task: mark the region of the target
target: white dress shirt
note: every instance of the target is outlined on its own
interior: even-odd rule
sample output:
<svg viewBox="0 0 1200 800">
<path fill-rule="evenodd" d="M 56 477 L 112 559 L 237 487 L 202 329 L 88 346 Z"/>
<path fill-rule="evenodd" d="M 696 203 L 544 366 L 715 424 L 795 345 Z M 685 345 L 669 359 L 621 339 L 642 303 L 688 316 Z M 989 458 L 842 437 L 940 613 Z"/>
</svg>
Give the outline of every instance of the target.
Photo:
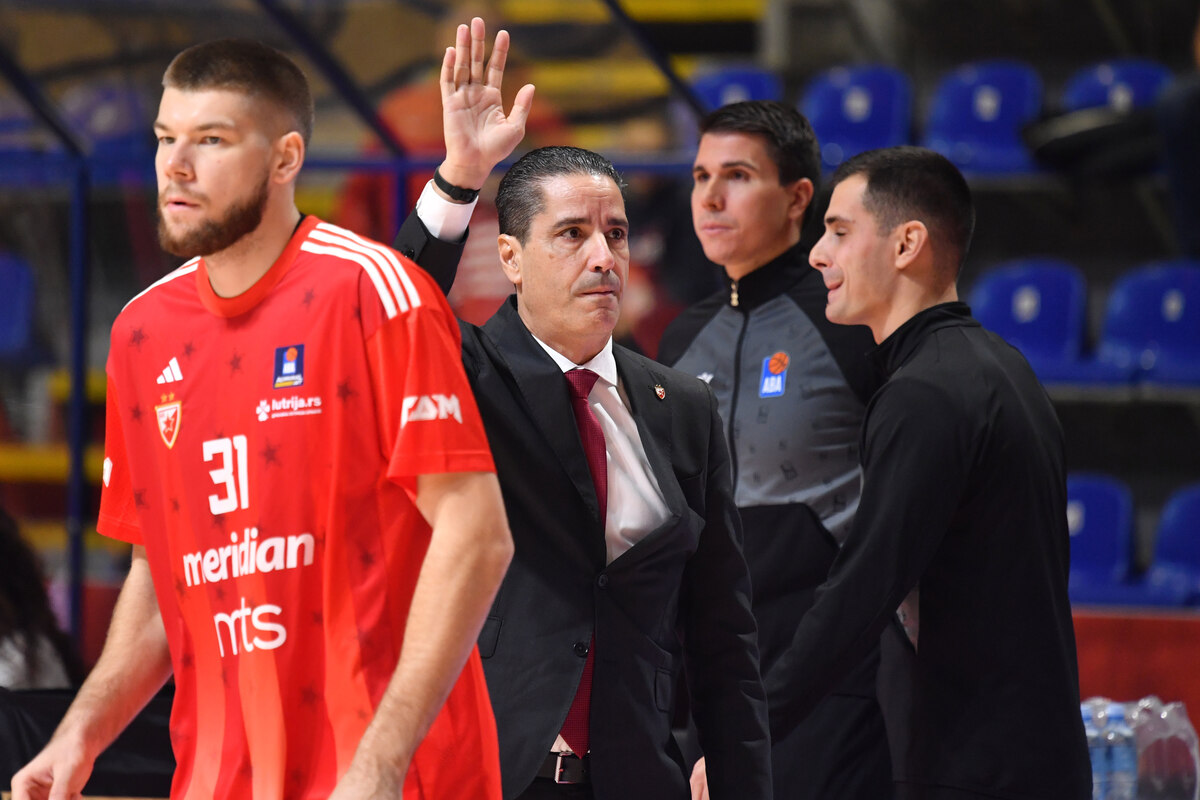
<svg viewBox="0 0 1200 800">
<path fill-rule="evenodd" d="M 664 498 L 649 463 L 623 389 L 619 384 L 611 337 L 600 352 L 585 364 L 577 365 L 534 336 L 535 340 L 541 345 L 564 373 L 577 367 L 591 370 L 599 376 L 588 397 L 588 402 L 602 429 L 606 445 L 608 493 L 605 533 L 606 563 L 610 563 L 667 520 L 670 515 Z"/>
</svg>

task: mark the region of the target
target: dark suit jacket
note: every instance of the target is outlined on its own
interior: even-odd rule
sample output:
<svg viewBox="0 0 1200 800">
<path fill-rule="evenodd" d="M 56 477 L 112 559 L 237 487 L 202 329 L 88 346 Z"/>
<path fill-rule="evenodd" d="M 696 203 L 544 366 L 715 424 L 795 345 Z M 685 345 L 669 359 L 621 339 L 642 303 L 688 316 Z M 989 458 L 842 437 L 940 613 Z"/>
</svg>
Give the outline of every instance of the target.
<svg viewBox="0 0 1200 800">
<path fill-rule="evenodd" d="M 667 800 L 687 797 L 687 774 L 670 729 L 679 672 L 684 669 L 713 798 L 768 798 L 771 786 L 765 699 L 759 675 L 755 628 L 727 450 L 714 397 L 703 382 L 614 345 L 619 376 L 648 457 L 670 511 L 669 520 L 607 566 L 597 500 L 562 373 L 523 325 L 511 297 L 483 328 L 462 323 L 463 359 L 493 449 L 516 554 L 478 641 L 498 727 L 505 798 L 516 797 L 531 783 L 563 723 L 582 672 L 589 640 L 596 636 L 591 710 L 591 768 L 595 796 L 601 800 Z M 423 229 L 412 215 L 397 241 L 398 250 L 421 254 Z M 453 273 L 434 274 L 446 289 Z"/>
</svg>

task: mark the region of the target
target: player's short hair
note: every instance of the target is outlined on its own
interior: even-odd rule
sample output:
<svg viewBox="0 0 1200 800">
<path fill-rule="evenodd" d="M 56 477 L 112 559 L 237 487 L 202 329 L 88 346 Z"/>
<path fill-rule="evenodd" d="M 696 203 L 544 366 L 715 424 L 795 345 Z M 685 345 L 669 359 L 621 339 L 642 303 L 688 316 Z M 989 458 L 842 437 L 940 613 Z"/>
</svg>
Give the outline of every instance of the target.
<svg viewBox="0 0 1200 800">
<path fill-rule="evenodd" d="M 712 111 L 700 122 L 700 134 L 728 132 L 760 135 L 766 140 L 768 153 L 777 167 L 781 184 L 788 184 L 802 178 L 808 178 L 815 187 L 820 186 L 821 166 L 818 140 L 808 120 L 793 107 L 775 101 L 755 100 L 729 104 Z"/>
<path fill-rule="evenodd" d="M 960 273 L 971 241 L 975 224 L 975 210 L 969 186 L 955 165 L 939 153 L 921 147 L 904 146 L 867 151 L 852 157 L 839 166 L 831 181 L 832 187 L 855 175 L 862 175 L 866 181 L 862 204 L 875 219 L 880 232 L 889 231 L 900 224 L 913 219 L 923 222 L 935 241 L 946 246 L 952 258 L 945 261 L 955 277 Z"/>
<path fill-rule="evenodd" d="M 314 118 L 314 105 L 306 76 L 288 56 L 262 43 L 243 39 L 223 39 L 195 45 L 180 52 L 168 66 L 162 80 L 163 87 L 187 91 L 219 89 L 237 91 L 271 104 L 290 118 L 291 129 L 300 133 L 306 145 L 311 137 Z"/>
<path fill-rule="evenodd" d="M 594 152 L 571 146 L 549 146 L 535 149 L 524 155 L 510 167 L 501 180 L 495 201 L 500 233 L 514 236 L 522 245 L 526 243 L 533 218 L 545 210 L 545 200 L 542 184 L 547 180 L 562 175 L 588 175 L 606 177 L 612 180 L 624 197 L 625 185 L 619 173 L 608 159 Z"/>
</svg>

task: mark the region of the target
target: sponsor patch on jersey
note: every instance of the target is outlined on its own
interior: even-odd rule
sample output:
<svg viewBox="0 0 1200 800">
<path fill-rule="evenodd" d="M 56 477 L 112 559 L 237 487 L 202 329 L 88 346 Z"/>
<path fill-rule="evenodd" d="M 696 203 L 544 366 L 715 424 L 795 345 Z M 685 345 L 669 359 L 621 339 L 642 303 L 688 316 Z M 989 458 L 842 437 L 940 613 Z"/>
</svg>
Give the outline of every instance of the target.
<svg viewBox="0 0 1200 800">
<path fill-rule="evenodd" d="M 322 398 L 318 396 L 310 396 L 292 395 L 285 397 L 279 397 L 271 399 L 262 399 L 256 407 L 255 411 L 258 421 L 263 422 L 280 418 L 300 416 L 317 415 L 322 414 Z"/>
<path fill-rule="evenodd" d="M 439 420 L 453 418 L 459 423 L 463 422 L 459 400 L 456 395 L 431 394 L 418 396 L 407 396 L 402 400 L 401 420 L 400 425 L 403 429 L 409 422 Z"/>
<path fill-rule="evenodd" d="M 176 441 L 181 421 L 181 401 L 173 400 L 174 394 L 163 396 L 164 401 L 169 401 L 154 407 L 159 433 L 168 450 L 172 448 Z"/>
<path fill-rule="evenodd" d="M 759 393 L 759 398 L 765 398 L 782 396 L 785 392 L 787 371 L 789 358 L 786 352 L 780 351 L 764 358 L 763 362 Z"/>
<path fill-rule="evenodd" d="M 294 387 L 303 385 L 304 379 L 303 371 L 304 365 L 304 344 L 298 344 L 276 348 L 274 363 L 274 389 Z"/>
</svg>

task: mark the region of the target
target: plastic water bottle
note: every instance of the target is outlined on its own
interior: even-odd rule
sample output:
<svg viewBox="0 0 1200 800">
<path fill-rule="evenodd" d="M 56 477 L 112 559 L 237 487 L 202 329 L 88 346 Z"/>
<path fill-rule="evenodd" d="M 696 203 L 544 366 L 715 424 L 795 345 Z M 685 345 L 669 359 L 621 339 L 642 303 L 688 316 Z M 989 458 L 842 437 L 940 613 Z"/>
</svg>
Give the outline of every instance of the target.
<svg viewBox="0 0 1200 800">
<path fill-rule="evenodd" d="M 1171 743 L 1175 745 L 1173 764 L 1174 779 L 1170 783 L 1172 789 L 1177 792 L 1176 796 L 1184 800 L 1194 800 L 1200 797 L 1200 743 L 1195 729 L 1191 723 L 1183 703 L 1179 702 L 1172 702 L 1163 707 L 1162 718 L 1167 723 Z"/>
<path fill-rule="evenodd" d="M 1123 703 L 1112 703 L 1108 710 L 1108 724 L 1103 733 L 1108 753 L 1109 786 L 1106 800 L 1136 800 L 1138 783 L 1137 775 L 1138 765 L 1138 754 L 1133 732 L 1125 722 L 1125 709 Z"/>
<path fill-rule="evenodd" d="M 1091 766 L 1092 782 L 1092 800 L 1106 800 L 1108 788 L 1108 750 L 1103 736 L 1096 726 L 1092 704 L 1088 702 L 1081 703 L 1081 709 Z"/>
<path fill-rule="evenodd" d="M 1163 716 L 1163 704 L 1157 696 L 1151 695 L 1141 699 L 1133 710 L 1130 726 L 1134 731 L 1139 755 L 1139 798 L 1146 800 L 1193 800 L 1190 796 L 1184 797 L 1175 792 L 1171 784 L 1175 770 L 1173 764 L 1170 724 Z"/>
</svg>

